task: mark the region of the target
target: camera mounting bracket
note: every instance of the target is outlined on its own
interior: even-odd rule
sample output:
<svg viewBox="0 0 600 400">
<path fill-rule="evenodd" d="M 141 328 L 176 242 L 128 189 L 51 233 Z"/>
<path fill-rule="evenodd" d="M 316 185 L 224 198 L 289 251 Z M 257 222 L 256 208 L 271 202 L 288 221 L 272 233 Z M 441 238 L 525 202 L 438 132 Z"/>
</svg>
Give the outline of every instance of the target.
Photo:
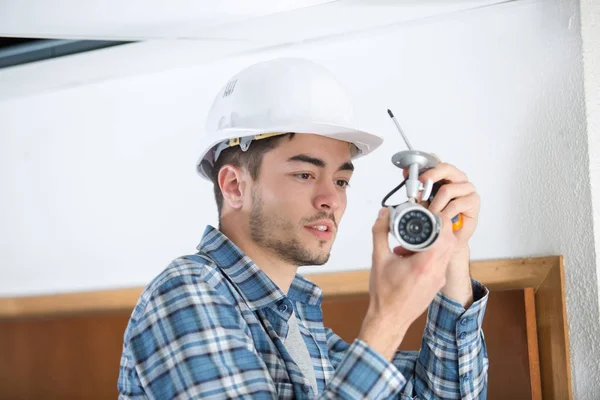
<svg viewBox="0 0 600 400">
<path fill-rule="evenodd" d="M 429 178 L 424 186 L 422 184 L 418 178 L 420 170 L 427 170 L 437 166 L 438 162 L 437 158 L 431 154 L 426 152 L 411 149 L 411 150 L 400 151 L 392 156 L 392 163 L 400 169 L 409 169 L 409 175 L 406 181 L 406 191 L 409 201 L 415 202 L 419 191 L 423 189 L 423 193 L 421 199 L 425 200 L 429 198 L 433 184 L 433 183 Z"/>
</svg>

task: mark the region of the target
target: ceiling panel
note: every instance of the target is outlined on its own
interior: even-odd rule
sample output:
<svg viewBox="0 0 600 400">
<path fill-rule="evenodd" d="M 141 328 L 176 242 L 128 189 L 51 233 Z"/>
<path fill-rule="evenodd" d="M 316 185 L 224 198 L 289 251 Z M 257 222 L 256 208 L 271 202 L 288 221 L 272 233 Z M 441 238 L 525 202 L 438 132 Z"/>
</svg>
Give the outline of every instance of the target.
<svg viewBox="0 0 600 400">
<path fill-rule="evenodd" d="M 314 0 L 219 0 L 174 0 L 170 1 L 142 0 L 117 1 L 113 0 L 89 0 L 83 1 L 61 0 L 0 0 L 0 36 L 67 39 L 127 40 L 232 37 L 271 41 L 283 34 L 285 40 L 304 38 L 319 35 L 335 33 L 349 29 L 362 29 L 402 21 L 413 20 L 446 13 L 504 2 L 497 0 L 421 0 L 342 0 L 336 1 Z"/>
<path fill-rule="evenodd" d="M 40 2 L 28 0 L 0 0 L 0 36 L 12 36 L 24 38 L 45 38 L 111 40 L 143 40 L 134 43 L 12 67 L 0 69 L 0 101 L 20 96 L 111 79 L 197 65 L 229 56 L 275 49 L 299 43 L 346 35 L 359 35 L 363 32 L 421 21 L 510 1 L 486 0 L 411 1 L 407 0 L 273 1 L 199 1 L 181 0 L 166 2 L 133 0 L 124 2 L 90 0 L 79 2 L 60 0 Z"/>
</svg>

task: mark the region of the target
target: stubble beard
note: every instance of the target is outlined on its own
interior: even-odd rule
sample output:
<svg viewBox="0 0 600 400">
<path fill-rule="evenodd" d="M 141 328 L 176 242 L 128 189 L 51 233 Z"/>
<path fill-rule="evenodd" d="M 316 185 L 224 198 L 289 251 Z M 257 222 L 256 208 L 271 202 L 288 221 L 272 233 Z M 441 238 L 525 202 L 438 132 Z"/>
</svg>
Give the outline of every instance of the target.
<svg viewBox="0 0 600 400">
<path fill-rule="evenodd" d="M 283 261 L 296 266 L 323 265 L 329 260 L 330 254 L 326 249 L 327 241 L 319 241 L 319 247 L 324 250 L 315 252 L 304 247 L 298 237 L 298 227 L 288 220 L 282 218 L 275 214 L 270 215 L 265 213 L 261 196 L 253 187 L 252 192 L 252 207 L 250 217 L 250 235 L 255 244 L 270 251 Z"/>
</svg>

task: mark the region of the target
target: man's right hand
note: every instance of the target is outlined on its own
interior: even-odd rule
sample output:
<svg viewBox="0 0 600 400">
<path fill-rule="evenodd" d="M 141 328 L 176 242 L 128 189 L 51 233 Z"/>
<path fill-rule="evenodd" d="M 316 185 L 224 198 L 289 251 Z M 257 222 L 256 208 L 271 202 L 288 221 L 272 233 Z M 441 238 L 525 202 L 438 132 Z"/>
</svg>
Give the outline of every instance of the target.
<svg viewBox="0 0 600 400">
<path fill-rule="evenodd" d="M 437 293 L 445 284 L 446 269 L 456 245 L 456 240 L 450 219 L 442 217 L 442 229 L 434 245 L 428 250 L 411 254 L 401 247 L 390 250 L 388 241 L 389 229 L 389 208 L 383 208 L 373 227 L 373 258 L 369 286 L 370 303 L 363 323 L 359 337 L 390 361 L 403 339 L 408 328 L 427 308 Z"/>
</svg>

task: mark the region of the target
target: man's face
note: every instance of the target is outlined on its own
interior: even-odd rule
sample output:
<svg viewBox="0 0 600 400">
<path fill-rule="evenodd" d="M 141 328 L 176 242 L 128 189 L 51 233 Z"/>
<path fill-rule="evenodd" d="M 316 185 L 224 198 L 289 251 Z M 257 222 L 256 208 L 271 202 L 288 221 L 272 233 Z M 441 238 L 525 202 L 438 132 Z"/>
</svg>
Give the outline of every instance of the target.
<svg viewBox="0 0 600 400">
<path fill-rule="evenodd" d="M 277 147 L 264 155 L 257 180 L 251 187 L 250 235 L 253 241 L 260 246 L 273 252 L 282 260 L 298 266 L 309 265 L 323 265 L 329 258 L 330 250 L 337 233 L 337 228 L 347 204 L 346 187 L 352 174 L 353 167 L 350 160 L 351 156 L 349 143 L 312 134 L 296 134 L 292 140 L 283 137 Z"/>
</svg>

